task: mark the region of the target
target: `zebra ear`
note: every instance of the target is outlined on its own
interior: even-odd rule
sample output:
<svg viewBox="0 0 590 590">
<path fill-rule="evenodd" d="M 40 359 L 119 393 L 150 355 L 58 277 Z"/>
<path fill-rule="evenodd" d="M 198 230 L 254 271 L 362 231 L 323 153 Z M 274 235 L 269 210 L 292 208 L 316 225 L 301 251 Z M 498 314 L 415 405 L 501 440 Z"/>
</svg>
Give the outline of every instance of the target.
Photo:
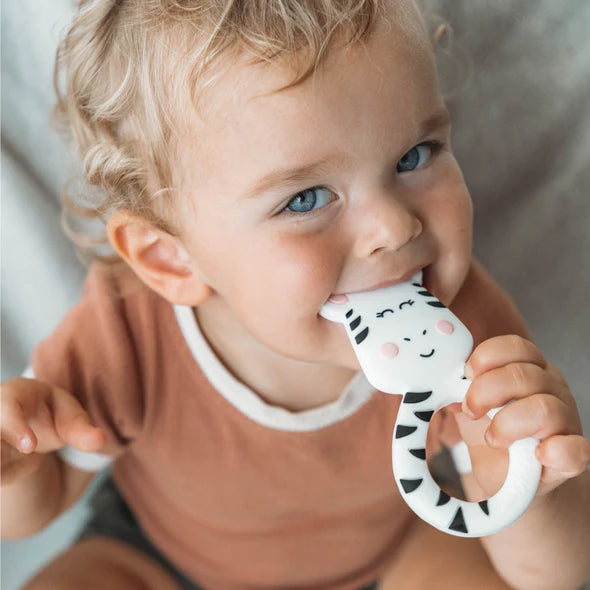
<svg viewBox="0 0 590 590">
<path fill-rule="evenodd" d="M 327 301 L 320 310 L 320 315 L 326 319 L 334 322 L 345 323 L 345 313 L 349 308 L 344 305 L 340 303 L 335 303 Z"/>
</svg>

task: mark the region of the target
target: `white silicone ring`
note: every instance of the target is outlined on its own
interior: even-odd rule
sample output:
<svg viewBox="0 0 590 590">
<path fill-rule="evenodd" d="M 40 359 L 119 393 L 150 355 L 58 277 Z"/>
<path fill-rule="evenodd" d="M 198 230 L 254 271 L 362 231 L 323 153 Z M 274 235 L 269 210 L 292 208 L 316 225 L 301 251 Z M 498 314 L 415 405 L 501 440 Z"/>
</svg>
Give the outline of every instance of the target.
<svg viewBox="0 0 590 590">
<path fill-rule="evenodd" d="M 470 502 L 451 497 L 442 490 L 434 480 L 427 466 L 425 449 L 429 422 L 417 417 L 431 415 L 449 403 L 445 403 L 434 408 L 423 402 L 415 402 L 406 394 L 400 407 L 396 422 L 392 444 L 392 462 L 396 483 L 404 499 L 415 513 L 431 525 L 444 532 L 461 537 L 478 537 L 490 535 L 508 526 L 520 517 L 535 496 L 541 473 L 541 466 L 535 456 L 535 449 L 540 441 L 531 437 L 514 442 L 509 448 L 509 463 L 507 476 L 500 490 L 493 496 L 482 502 Z M 497 413 L 498 409 L 489 413 Z"/>
</svg>

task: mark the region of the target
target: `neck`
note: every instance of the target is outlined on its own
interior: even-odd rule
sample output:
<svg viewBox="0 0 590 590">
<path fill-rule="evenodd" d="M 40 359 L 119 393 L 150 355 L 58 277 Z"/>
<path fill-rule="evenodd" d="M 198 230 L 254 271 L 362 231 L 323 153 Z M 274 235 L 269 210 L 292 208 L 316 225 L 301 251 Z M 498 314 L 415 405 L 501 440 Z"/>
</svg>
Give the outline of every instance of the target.
<svg viewBox="0 0 590 590">
<path fill-rule="evenodd" d="M 234 376 L 260 396 L 267 403 L 293 411 L 301 411 L 322 406 L 337 399 L 356 372 L 345 368 L 306 362 L 284 356 L 269 348 L 253 337 L 237 319 L 225 309 L 221 310 L 208 303 L 195 309 L 195 314 L 202 332 L 208 343 L 223 364 Z"/>
</svg>

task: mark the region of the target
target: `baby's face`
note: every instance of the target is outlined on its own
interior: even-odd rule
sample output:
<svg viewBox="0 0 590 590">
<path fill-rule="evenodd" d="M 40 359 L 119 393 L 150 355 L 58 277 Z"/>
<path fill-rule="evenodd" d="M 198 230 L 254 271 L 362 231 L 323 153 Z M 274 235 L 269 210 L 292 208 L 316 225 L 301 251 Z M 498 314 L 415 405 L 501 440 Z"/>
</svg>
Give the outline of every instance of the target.
<svg viewBox="0 0 590 590">
<path fill-rule="evenodd" d="M 321 307 L 331 295 L 367 290 L 401 281 L 423 268 L 426 287 L 447 304 L 457 293 L 469 267 L 471 245 L 471 201 L 450 147 L 448 119 L 438 88 L 428 40 L 420 31 L 380 25 L 365 46 L 333 51 L 318 73 L 297 86 L 278 92 L 290 79 L 290 72 L 279 65 L 254 65 L 238 59 L 202 97 L 202 112 L 186 115 L 191 137 L 186 141 L 180 161 L 183 192 L 193 207 L 183 218 L 182 233 L 186 247 L 215 293 L 204 306 L 239 323 L 265 347 L 298 360 L 327 362 L 354 368 L 358 366 L 342 328 L 318 316 Z"/>
</svg>

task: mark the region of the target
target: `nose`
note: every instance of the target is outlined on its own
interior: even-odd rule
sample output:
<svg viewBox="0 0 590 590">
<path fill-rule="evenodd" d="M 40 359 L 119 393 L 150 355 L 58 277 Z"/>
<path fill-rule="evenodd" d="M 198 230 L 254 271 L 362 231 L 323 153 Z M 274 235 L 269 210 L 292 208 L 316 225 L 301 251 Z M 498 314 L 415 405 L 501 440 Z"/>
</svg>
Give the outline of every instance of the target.
<svg viewBox="0 0 590 590">
<path fill-rule="evenodd" d="M 405 204 L 390 194 L 383 193 L 363 202 L 355 216 L 356 231 L 355 254 L 361 258 L 370 256 L 383 251 L 395 252 L 415 239 L 422 233 L 423 226 L 416 214 Z"/>
</svg>

